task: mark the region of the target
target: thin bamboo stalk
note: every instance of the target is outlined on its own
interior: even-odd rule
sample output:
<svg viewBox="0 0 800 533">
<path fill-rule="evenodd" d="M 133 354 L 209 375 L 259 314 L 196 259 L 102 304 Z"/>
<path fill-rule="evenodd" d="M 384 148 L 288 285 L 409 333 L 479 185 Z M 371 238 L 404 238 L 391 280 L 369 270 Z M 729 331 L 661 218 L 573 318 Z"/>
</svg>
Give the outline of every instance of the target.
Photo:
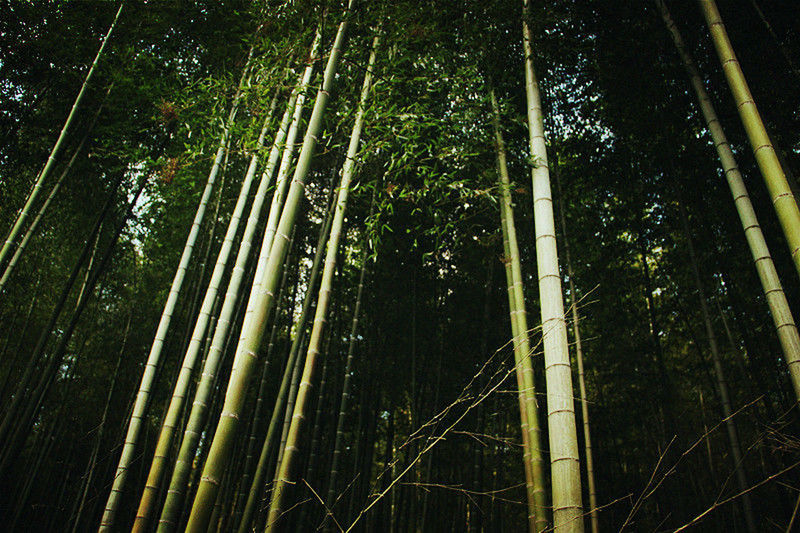
<svg viewBox="0 0 800 533">
<path fill-rule="evenodd" d="M 263 245 L 239 343 L 237 348 L 220 422 L 215 433 L 187 527 L 187 531 L 198 532 L 206 530 L 222 476 L 228 464 L 239 425 L 239 417 L 243 409 L 248 385 L 256 363 L 258 350 L 270 314 L 275 304 L 274 295 L 278 285 L 292 230 L 303 194 L 306 180 L 329 98 L 334 82 L 349 17 L 346 16 L 339 29 L 327 63 L 322 87 L 317 96 L 291 183 L 277 228 L 271 250 L 266 250 Z M 354 0 L 350 0 L 348 16 Z"/>
<path fill-rule="evenodd" d="M 146 529 L 155 507 L 175 432 L 179 429 L 179 421 L 189 389 L 215 302 L 218 296 L 242 218 L 246 211 L 251 189 L 259 163 L 260 155 L 277 102 L 277 93 L 265 118 L 247 170 L 220 250 L 182 364 L 157 442 L 155 452 L 132 530 L 139 533 Z M 231 282 L 237 289 L 243 275 L 261 209 L 266 197 L 271 176 L 264 174 L 252 204 L 246 228 L 242 236 L 235 266 L 231 275 Z M 223 321 L 229 320 L 235 306 L 237 290 L 230 299 L 226 294 L 225 303 L 229 302 L 227 318 L 221 314 L 219 318 Z"/>
<path fill-rule="evenodd" d="M 277 483 L 272 494 L 266 530 L 273 531 L 278 527 L 279 519 L 283 513 L 286 488 L 288 483 L 293 483 L 295 464 L 298 459 L 298 446 L 303 423 L 311 399 L 317 359 L 319 355 L 327 316 L 333 277 L 335 272 L 338 248 L 351 181 L 355 171 L 355 159 L 358 152 L 367 99 L 369 95 L 379 40 L 377 35 L 373 40 L 372 47 L 363 83 L 346 159 L 343 168 L 334 217 L 329 238 L 317 305 L 302 377 L 283 458 L 277 477 Z M 343 35 L 347 19 L 340 26 L 337 42 Z"/>
<path fill-rule="evenodd" d="M 81 87 L 44 167 L 37 178 L 33 188 L 27 199 L 25 204 L 16 219 L 0 251 L 0 268 L 4 264 L 15 245 L 15 241 L 21 232 L 34 204 L 42 190 L 42 186 L 55 166 L 63 144 L 92 79 L 103 52 L 118 21 L 124 5 L 124 0 L 120 5 L 110 26 L 103 39 L 96 55 L 88 71 Z"/>
<path fill-rule="evenodd" d="M 757 163 L 765 182 L 789 247 L 796 270 L 800 275 L 800 212 L 774 148 L 770 140 L 740 65 L 734 51 L 714 0 L 698 0 L 705 18 L 715 47 L 753 151 Z"/>
<path fill-rule="evenodd" d="M 569 290 L 572 299 L 571 306 L 571 312 L 577 365 L 583 427 L 585 456 L 587 476 L 587 482 L 589 493 L 589 510 L 592 533 L 599 533 L 599 525 L 598 510 L 590 427 L 588 403 L 585 380 L 583 350 L 580 329 L 578 306 L 578 298 L 575 287 L 568 235 L 564 210 L 564 203 L 559 174 L 557 166 L 554 170 L 554 175 L 559 198 L 559 212 L 563 238 Z"/>
<path fill-rule="evenodd" d="M 657 0 L 656 4 L 668 29 L 689 76 L 691 84 L 698 98 L 698 103 L 719 158 L 727 182 L 732 195 L 767 303 L 774 322 L 777 334 L 788 368 L 796 399 L 800 402 L 800 335 L 759 223 L 739 168 L 707 91 L 699 71 L 683 42 L 682 38 L 663 1 Z"/>
<path fill-rule="evenodd" d="M 510 179 L 507 166 L 505 145 L 500 124 L 500 110 L 494 91 L 490 89 L 490 94 L 499 183 L 501 224 L 504 248 L 504 262 L 506 274 L 510 318 L 513 340 L 523 438 L 523 458 L 526 469 L 526 486 L 528 497 L 528 519 L 530 531 L 543 531 L 547 528 L 546 501 L 543 462 L 541 452 L 541 432 L 539 424 L 531 358 L 532 351 L 530 346 L 519 250 L 510 191 Z"/>
<path fill-rule="evenodd" d="M 98 530 L 105 533 L 113 530 L 117 511 L 127 479 L 129 467 L 135 456 L 144 419 L 149 403 L 150 395 L 159 365 L 166 337 L 177 303 L 207 207 L 226 149 L 231 131 L 248 78 L 253 51 L 251 47 L 243 72 L 218 144 L 217 151 L 182 253 L 156 332 L 145 366 L 132 411 L 122 451 L 100 525 Z"/>
</svg>

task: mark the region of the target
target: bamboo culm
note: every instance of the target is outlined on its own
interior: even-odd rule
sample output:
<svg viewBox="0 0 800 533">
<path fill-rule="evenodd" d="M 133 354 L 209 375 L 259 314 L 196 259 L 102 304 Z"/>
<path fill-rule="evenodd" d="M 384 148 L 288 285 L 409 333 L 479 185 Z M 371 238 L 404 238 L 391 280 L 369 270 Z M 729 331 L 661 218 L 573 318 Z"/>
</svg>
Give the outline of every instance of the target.
<svg viewBox="0 0 800 533">
<path fill-rule="evenodd" d="M 554 171 L 554 175 L 559 197 L 559 211 L 564 245 L 565 259 L 567 269 L 568 285 L 571 297 L 571 313 L 575 343 L 575 350 L 578 373 L 583 429 L 585 457 L 589 495 L 589 511 L 592 533 L 599 533 L 599 524 L 596 488 L 589 416 L 589 404 L 586 389 L 586 384 L 584 368 L 583 347 L 581 338 L 578 308 L 578 299 L 575 286 L 564 209 L 563 193 L 561 187 L 557 165 Z"/>
<path fill-rule="evenodd" d="M 246 533 L 250 528 L 262 491 L 267 474 L 269 460 L 277 444 L 279 421 L 286 408 L 292 378 L 292 374 L 302 347 L 306 329 L 306 325 L 310 316 L 323 259 L 325 247 L 330 232 L 335 204 L 332 200 L 334 189 L 332 182 L 329 192 L 329 207 L 324 220 L 320 227 L 315 254 L 309 273 L 308 284 L 304 297 L 300 315 L 297 321 L 296 335 L 292 342 L 279 389 L 275 401 L 267 432 L 261 450 L 258 461 L 248 493 L 247 499 L 238 529 L 238 533 Z"/>
<path fill-rule="evenodd" d="M 60 189 L 66 178 L 71 171 L 79 155 L 82 151 L 94 128 L 101 112 L 103 108 L 103 103 L 98 107 L 90 123 L 85 134 L 74 151 L 52 188 L 50 192 L 30 224 L 23 237 L 5 268 L 0 279 L 0 294 L 8 282 L 11 275 L 31 239 L 35 234 L 50 205 L 57 196 Z M 106 98 L 112 89 L 110 87 L 106 93 Z"/>
<path fill-rule="evenodd" d="M 273 490 L 266 530 L 275 532 L 284 509 L 286 485 L 294 482 L 295 463 L 298 459 L 298 446 L 303 423 L 311 400 L 317 359 L 319 355 L 327 316 L 331 289 L 336 266 L 337 255 L 351 181 L 354 174 L 367 100 L 371 85 L 379 37 L 376 36 L 373 41 L 348 148 L 347 156 L 343 166 L 334 216 L 328 241 L 325 261 L 315 314 L 305 364 L 283 457 L 277 477 L 277 483 Z M 342 22 L 338 40 L 346 23 Z"/>
<path fill-rule="evenodd" d="M 37 178 L 33 188 L 27 199 L 25 204 L 16 219 L 0 251 L 0 267 L 2 267 L 15 245 L 15 241 L 21 232 L 40 193 L 43 185 L 56 164 L 63 144 L 93 77 L 97 66 L 103 54 L 105 48 L 118 21 L 124 5 L 124 0 L 120 5 L 110 26 L 88 71 L 81 87 L 44 167 Z"/>
<path fill-rule="evenodd" d="M 656 4 L 659 9 L 689 76 L 691 84 L 698 98 L 698 103 L 716 150 L 737 211 L 776 330 L 777 334 L 788 368 L 796 399 L 800 402 L 800 335 L 793 316 L 743 179 L 732 151 L 698 69 L 685 46 L 679 32 L 662 0 L 657 0 Z"/>
<path fill-rule="evenodd" d="M 800 211 L 778 158 L 776 151 L 772 144 L 730 41 L 714 0 L 699 0 L 700 6 L 705 18 L 716 50 L 758 165 L 765 182 L 788 245 L 796 270 L 800 275 Z"/>
<path fill-rule="evenodd" d="M 258 168 L 259 158 L 273 114 L 277 98 L 273 98 L 272 104 L 263 122 L 256 145 L 255 151 L 252 155 L 232 214 L 196 321 L 189 345 L 186 351 L 158 439 L 153 459 L 132 531 L 141 533 L 147 526 L 151 515 L 154 511 L 164 471 L 167 467 L 168 456 L 189 389 L 215 302 L 217 298 L 243 216 L 246 211 L 251 188 Z M 263 175 L 260 185 L 252 204 L 251 215 L 248 220 L 249 233 L 245 230 L 240 243 L 240 251 L 245 250 L 244 254 L 237 255 L 237 266 L 231 275 L 233 282 L 243 275 L 257 219 L 267 193 L 269 177 Z M 235 304 L 235 295 L 229 307 L 231 314 Z"/>
<path fill-rule="evenodd" d="M 281 276 L 282 267 L 301 200 L 304 195 L 305 181 L 308 174 L 327 105 L 333 86 L 350 10 L 354 0 L 352 0 L 345 20 L 340 26 L 326 66 L 323 85 L 317 96 L 279 222 L 275 234 L 271 250 L 262 249 L 240 339 L 235 356 L 221 416 L 209 452 L 187 526 L 188 531 L 205 533 L 224 472 L 228 464 L 239 425 L 239 417 L 244 405 L 247 389 L 257 358 L 257 353 L 268 319 L 275 304 L 274 295 Z"/>
<path fill-rule="evenodd" d="M 544 134 L 541 100 L 533 63 L 532 34 L 529 24 L 530 20 L 529 0 L 523 0 L 523 44 L 530 153 L 534 165 L 531 169 L 536 250 L 543 338 L 547 395 L 548 425 L 551 471 L 553 526 L 556 532 L 578 533 L 583 531 L 583 518 L 580 469 L 573 396 L 572 380 L 555 232 L 551 189 Z"/>
<path fill-rule="evenodd" d="M 99 528 L 100 532 L 110 532 L 114 527 L 116 515 L 128 475 L 128 469 L 135 456 L 144 419 L 149 403 L 150 393 L 157 374 L 166 337 L 183 285 L 184 280 L 205 215 L 207 207 L 228 143 L 230 134 L 249 75 L 250 64 L 253 54 L 253 48 L 251 48 L 227 118 L 224 124 L 213 162 L 174 277 L 170 289 L 143 372 L 124 440 L 123 447 Z"/>
<path fill-rule="evenodd" d="M 523 441 L 523 458 L 526 476 L 526 490 L 528 498 L 528 518 L 530 531 L 542 531 L 547 528 L 546 503 L 543 463 L 541 452 L 541 437 L 531 359 L 532 351 L 530 346 L 519 250 L 510 189 L 510 179 L 507 166 L 505 145 L 500 124 L 500 110 L 494 91 L 490 91 L 499 183 L 501 224 L 504 249 L 504 259 L 515 362 Z"/>
</svg>

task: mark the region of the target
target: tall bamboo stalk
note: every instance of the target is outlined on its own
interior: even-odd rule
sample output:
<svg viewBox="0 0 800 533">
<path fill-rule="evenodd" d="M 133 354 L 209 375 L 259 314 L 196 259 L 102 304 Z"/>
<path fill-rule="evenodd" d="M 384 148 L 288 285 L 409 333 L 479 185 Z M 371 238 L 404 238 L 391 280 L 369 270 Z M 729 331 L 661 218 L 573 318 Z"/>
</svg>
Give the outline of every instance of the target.
<svg viewBox="0 0 800 533">
<path fill-rule="evenodd" d="M 682 227 L 687 240 L 693 279 L 700 301 L 700 307 L 707 338 L 711 354 L 717 389 L 720 399 L 720 404 L 731 451 L 731 455 L 734 465 L 734 471 L 741 496 L 741 502 L 747 528 L 751 533 L 756 531 L 756 523 L 753 512 L 751 500 L 748 491 L 749 487 L 742 462 L 742 456 L 738 433 L 734 419 L 728 386 L 721 360 L 717 339 L 712 325 L 711 318 L 701 277 L 697 258 L 684 206 L 680 205 Z"/>
<path fill-rule="evenodd" d="M 176 527 L 198 441 L 207 416 L 208 402 L 212 394 L 215 381 L 224 352 L 223 348 L 228 338 L 238 297 L 244 277 L 244 271 L 251 253 L 252 240 L 255 236 L 280 151 L 286 136 L 289 118 L 292 114 L 296 100 L 295 91 L 289 99 L 277 133 L 273 141 L 266 167 L 262 175 L 261 182 L 248 220 L 237 256 L 232 276 L 228 286 L 207 359 L 204 364 L 201 377 L 181 444 L 159 524 L 159 532 L 173 531 Z M 300 87 L 310 78 L 311 72 L 305 72 L 298 83 Z"/>
<path fill-rule="evenodd" d="M 551 463 L 553 525 L 556 532 L 583 532 L 580 468 L 573 398 L 573 390 L 556 241 L 551 190 L 544 134 L 541 102 L 538 84 L 533 66 L 532 35 L 530 27 L 529 0 L 523 0 L 523 41 L 530 154 L 534 165 L 531 171 L 537 259 L 547 392 L 548 423 Z"/>
<path fill-rule="evenodd" d="M 348 349 L 345 361 L 344 374 L 339 406 L 331 464 L 329 471 L 326 503 L 329 509 L 333 509 L 335 503 L 337 482 L 340 459 L 344 442 L 344 428 L 351 394 L 353 366 L 363 294 L 368 262 L 368 243 L 365 242 L 361 268 L 358 281 L 356 297 L 348 340 Z M 370 210 L 370 219 L 374 210 L 376 188 L 373 192 Z M 329 525 L 328 520 L 325 525 Z"/>
<path fill-rule="evenodd" d="M 557 166 L 554 170 L 554 175 L 559 198 L 559 212 L 564 245 L 565 259 L 567 271 L 569 291 L 572 299 L 571 306 L 571 313 L 575 343 L 575 352 L 577 364 L 582 416 L 586 467 L 590 509 L 589 510 L 592 533 L 599 533 L 599 527 L 598 510 L 590 427 L 588 403 L 585 379 L 582 341 L 580 331 L 578 307 L 578 299 L 574 282 L 574 274 L 571 261 L 569 241 L 567 230 L 563 196 Z"/>
<path fill-rule="evenodd" d="M 145 366 L 132 411 L 120 458 L 99 528 L 100 532 L 109 532 L 113 529 L 117 511 L 127 478 L 129 467 L 134 458 L 150 397 L 151 390 L 157 373 L 165 340 L 177 303 L 205 214 L 206 210 L 228 143 L 230 134 L 248 78 L 253 51 L 252 46 L 249 54 L 226 121 L 218 143 L 216 154 L 211 168 L 168 295 Z"/>
<path fill-rule="evenodd" d="M 186 351 L 158 439 L 155 452 L 132 530 L 141 533 L 147 526 L 151 515 L 154 511 L 164 471 L 167 467 L 168 456 L 189 389 L 215 302 L 217 298 L 243 215 L 247 207 L 251 188 L 259 163 L 261 152 L 277 101 L 276 94 L 266 115 L 247 170 L 216 261 L 195 325 L 189 345 Z M 266 197 L 270 176 L 264 174 L 253 202 L 245 231 L 241 239 L 240 250 L 245 250 L 244 254 L 237 254 L 237 268 L 231 275 L 232 282 L 236 285 L 236 279 L 241 280 L 262 205 Z M 229 299 L 226 295 L 226 303 L 232 300 L 229 305 L 229 314 L 235 306 L 236 295 Z"/>
<path fill-rule="evenodd" d="M 125 2 L 122 1 L 109 28 L 106 33 L 75 100 L 44 167 L 37 178 L 33 188 L 15 221 L 0 251 L 0 267 L 2 267 L 15 245 L 15 241 L 21 232 L 42 189 L 43 184 L 53 169 L 74 119 L 92 79 L 100 59 L 120 16 Z"/>
<path fill-rule="evenodd" d="M 543 531 L 547 528 L 546 501 L 543 462 L 541 452 L 541 432 L 539 424 L 530 346 L 520 258 L 510 190 L 510 179 L 507 165 L 505 145 L 500 124 L 500 110 L 494 91 L 490 89 L 490 95 L 499 184 L 501 224 L 504 248 L 504 262 L 506 274 L 510 319 L 512 331 L 523 439 L 523 451 L 526 475 L 526 485 L 528 496 L 528 518 L 530 531 Z"/>
<path fill-rule="evenodd" d="M 336 266 L 337 255 L 351 181 L 354 174 L 367 100 L 371 85 L 379 39 L 377 34 L 373 41 L 365 75 L 339 187 L 335 213 L 328 242 L 325 261 L 312 330 L 310 335 L 305 364 L 283 457 L 277 477 L 277 482 L 273 490 L 266 530 L 273 531 L 278 527 L 278 522 L 284 510 L 284 502 L 287 483 L 293 483 L 295 466 L 298 459 L 298 450 L 300 435 L 311 398 L 316 368 L 316 361 L 319 355 L 327 317 L 331 289 Z M 337 41 L 346 26 L 346 20 L 341 25 Z"/>
<path fill-rule="evenodd" d="M 79 155 L 82 151 L 94 128 L 101 112 L 103 108 L 103 103 L 97 108 L 84 136 L 78 144 L 68 162 L 57 179 L 50 192 L 30 224 L 23 237 L 5 268 L 0 279 L 0 294 L 10 278 L 12 272 L 18 263 L 30 240 L 35 235 L 36 231 L 52 201 L 56 198 L 59 191 L 66 178 L 71 171 Z M 106 98 L 112 89 L 110 87 L 106 93 Z"/>
<path fill-rule="evenodd" d="M 765 182 L 789 247 L 796 269 L 800 275 L 800 211 L 762 120 L 752 95 L 730 41 L 714 0 L 699 0 L 704 15 L 715 47 L 753 151 L 760 170 Z"/>
<path fill-rule="evenodd" d="M 317 247 L 308 276 L 308 285 L 304 297 L 300 315 L 296 324 L 296 335 L 292 342 L 284 371 L 276 398 L 266 435 L 264 439 L 256 468 L 250 486 L 246 487 L 248 495 L 243 513 L 237 529 L 239 533 L 245 533 L 250 530 L 251 524 L 259 501 L 267 474 L 269 460 L 278 442 L 278 428 L 281 416 L 285 411 L 292 379 L 292 374 L 302 347 L 308 319 L 309 319 L 324 256 L 324 252 L 333 219 L 335 204 L 333 200 L 334 187 L 335 181 L 332 181 L 329 193 L 329 205 L 317 239 Z"/>
<path fill-rule="evenodd" d="M 247 387 L 256 364 L 258 349 L 270 314 L 275 303 L 274 296 L 280 277 L 292 230 L 303 194 L 306 180 L 329 98 L 333 86 L 350 13 L 355 0 L 350 0 L 345 19 L 340 25 L 328 59 L 322 88 L 318 92 L 293 177 L 276 231 L 271 250 L 262 248 L 254 284 L 259 283 L 258 290 L 252 290 L 234 362 L 221 416 L 209 453 L 187 527 L 188 531 L 205 533 L 223 474 L 227 466 L 238 429 L 240 416 L 245 402 Z"/>
<path fill-rule="evenodd" d="M 698 98 L 698 103 L 716 150 L 738 214 L 743 227 L 745 236 L 775 325 L 777 334 L 789 371 L 796 398 L 800 402 L 800 337 L 797 327 L 753 207 L 741 173 L 698 69 L 684 44 L 681 36 L 663 0 L 655 0 L 689 76 L 691 84 Z"/>
</svg>

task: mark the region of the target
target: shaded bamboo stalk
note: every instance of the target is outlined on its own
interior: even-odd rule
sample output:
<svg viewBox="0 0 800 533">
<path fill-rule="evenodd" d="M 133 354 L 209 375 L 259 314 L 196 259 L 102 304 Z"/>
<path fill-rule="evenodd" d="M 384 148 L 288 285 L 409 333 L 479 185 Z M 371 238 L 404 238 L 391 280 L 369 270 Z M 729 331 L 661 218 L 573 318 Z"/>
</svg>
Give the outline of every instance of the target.
<svg viewBox="0 0 800 533">
<path fill-rule="evenodd" d="M 270 251 L 262 248 L 254 284 L 259 283 L 258 290 L 252 290 L 235 356 L 221 416 L 209 452 L 187 526 L 187 531 L 205 533 L 217 494 L 222 475 L 227 468 L 239 427 L 239 418 L 244 406 L 248 385 L 258 358 L 257 354 L 268 319 L 275 305 L 274 294 L 277 289 L 290 238 L 304 192 L 305 184 L 329 99 L 333 86 L 353 0 L 339 29 L 328 59 L 322 88 L 318 91 L 301 150 Z"/>
<path fill-rule="evenodd" d="M 278 429 L 281 416 L 285 412 L 292 378 L 292 374 L 302 347 L 308 319 L 310 318 L 325 249 L 333 218 L 333 209 L 335 205 L 332 201 L 335 182 L 332 182 L 329 192 L 329 204 L 324 221 L 321 225 L 317 243 L 317 247 L 308 278 L 308 287 L 304 296 L 301 312 L 296 325 L 296 335 L 292 342 L 279 389 L 274 404 L 267 432 L 263 442 L 257 465 L 250 486 L 246 488 L 248 492 L 248 496 L 238 528 L 239 533 L 245 533 L 249 531 L 261 496 L 267 474 L 269 460 L 278 442 Z"/>
<path fill-rule="evenodd" d="M 362 264 L 359 277 L 352 321 L 348 338 L 348 349 L 345 362 L 342 390 L 339 403 L 338 415 L 335 433 L 334 445 L 328 479 L 328 487 L 326 499 L 326 503 L 329 509 L 334 509 L 335 503 L 337 482 L 340 459 L 344 442 L 344 427 L 351 394 L 353 365 L 358 333 L 358 328 L 368 261 L 368 243 L 365 241 L 362 257 Z M 374 210 L 376 187 L 373 191 L 369 218 L 371 218 Z"/>
<path fill-rule="evenodd" d="M 0 294 L 6 285 L 13 271 L 30 241 L 35 234 L 51 203 L 56 198 L 61 187 L 83 149 L 92 132 L 101 112 L 103 108 L 103 103 L 98 107 L 90 123 L 84 136 L 81 140 L 53 186 L 50 192 L 30 224 L 9 262 L 5 268 L 0 279 Z M 110 94 L 111 88 L 110 86 L 106 93 L 106 97 Z"/>
<path fill-rule="evenodd" d="M 800 402 L 800 336 L 780 280 L 752 204 L 741 173 L 698 69 L 684 44 L 681 36 L 663 0 L 656 0 L 656 4 L 668 29 L 690 79 L 691 84 L 698 98 L 698 103 L 719 158 L 723 171 L 734 201 L 765 297 L 775 325 L 776 331 L 788 368 L 796 399 Z"/>
<path fill-rule="evenodd" d="M 119 461 L 99 528 L 100 532 L 110 532 L 113 528 L 117 512 L 128 475 L 128 469 L 135 456 L 145 415 L 149 404 L 150 395 L 157 373 L 166 337 L 183 285 L 184 280 L 205 215 L 206 210 L 226 149 L 231 131 L 248 78 L 253 51 L 251 47 L 244 69 L 218 143 L 217 150 L 174 277 L 170 289 L 143 372 L 140 384 L 138 388 Z"/>
<path fill-rule="evenodd" d="M 592 533 L 599 533 L 599 526 L 597 496 L 594 472 L 594 463 L 592 449 L 588 403 L 588 398 L 586 390 L 582 342 L 581 338 L 578 308 L 578 297 L 576 292 L 566 222 L 564 206 L 564 198 L 557 165 L 553 172 L 559 197 L 559 212 L 563 239 L 569 291 L 572 299 L 571 306 L 571 312 L 575 342 L 575 352 L 578 369 L 578 376 L 582 416 L 587 482 L 589 494 L 589 510 Z"/>
<path fill-rule="evenodd" d="M 573 389 L 556 240 L 549 172 L 545 142 L 541 101 L 538 83 L 533 66 L 532 33 L 530 26 L 529 0 L 523 0 L 523 44 L 530 153 L 533 166 L 531 171 L 538 275 L 544 351 L 552 489 L 553 526 L 556 532 L 583 532 L 583 520 L 580 467 L 573 397 Z"/>
<path fill-rule="evenodd" d="M 800 274 L 800 212 L 774 148 L 771 142 L 730 41 L 714 0 L 699 0 L 706 21 L 719 58 L 759 168 L 764 179 L 786 239 L 798 274 Z"/>
<path fill-rule="evenodd" d="M 731 455 L 734 465 L 734 471 L 741 497 L 741 502 L 747 530 L 752 533 L 757 530 L 750 497 L 748 491 L 749 487 L 742 462 L 742 456 L 737 429 L 735 424 L 728 386 L 721 360 L 716 336 L 711 322 L 711 318 L 701 277 L 696 253 L 692 239 L 688 221 L 684 206 L 680 204 L 682 226 L 687 240 L 693 279 L 699 296 L 701 313 L 711 354 L 717 389 L 720 399 L 720 404 L 731 451 Z"/>
<path fill-rule="evenodd" d="M 328 241 L 325 261 L 312 330 L 310 335 L 305 364 L 283 457 L 277 477 L 277 482 L 273 490 L 266 530 L 273 531 L 278 527 L 279 519 L 284 512 L 286 485 L 294 482 L 299 442 L 302 426 L 311 400 L 317 359 L 319 355 L 326 322 L 339 244 L 350 187 L 350 183 L 355 172 L 355 166 L 363 125 L 367 99 L 369 95 L 379 40 L 377 35 L 373 41 L 348 148 L 347 157 L 343 166 L 334 216 Z M 340 26 L 337 41 L 342 37 L 347 23 L 347 18 Z"/>
<path fill-rule="evenodd" d="M 190 342 L 185 354 L 157 441 L 156 448 L 132 530 L 140 533 L 146 528 L 156 505 L 164 472 L 167 467 L 168 458 L 175 431 L 179 429 L 179 419 L 182 412 L 205 336 L 227 267 L 242 218 L 246 211 L 251 189 L 259 163 L 261 152 L 277 101 L 276 95 L 264 120 L 232 214 L 197 318 Z M 237 286 L 243 276 L 253 237 L 262 206 L 266 197 L 271 176 L 264 174 L 253 202 L 246 229 L 242 235 L 239 252 L 230 282 Z M 230 299 L 226 296 L 225 302 L 229 302 L 229 317 L 220 316 L 221 321 L 229 320 L 235 306 L 236 298 L 235 294 Z"/>
<path fill-rule="evenodd" d="M 15 241 L 21 232 L 41 191 L 44 183 L 54 168 L 63 144 L 92 79 L 103 52 L 118 21 L 124 5 L 124 0 L 120 5 L 111 24 L 85 77 L 81 87 L 44 167 L 37 178 L 33 188 L 15 221 L 0 251 L 0 267 L 2 267 L 15 245 Z"/>
<path fill-rule="evenodd" d="M 541 454 L 541 433 L 539 422 L 531 357 L 532 351 L 530 346 L 520 258 L 510 190 L 510 179 L 507 166 L 505 145 L 500 125 L 500 110 L 494 91 L 490 89 L 490 95 L 499 184 L 501 224 L 504 249 L 504 259 L 515 362 L 523 441 L 523 458 L 526 476 L 526 488 L 528 499 L 528 523 L 530 532 L 541 531 L 547 529 L 546 502 L 543 461 Z"/>
</svg>

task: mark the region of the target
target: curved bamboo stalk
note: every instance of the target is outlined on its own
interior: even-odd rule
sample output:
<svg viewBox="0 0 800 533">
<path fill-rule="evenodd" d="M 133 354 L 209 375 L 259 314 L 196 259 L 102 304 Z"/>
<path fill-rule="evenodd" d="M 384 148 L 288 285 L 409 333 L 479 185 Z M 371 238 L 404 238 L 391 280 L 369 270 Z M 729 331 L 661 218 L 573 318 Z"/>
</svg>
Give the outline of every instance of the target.
<svg viewBox="0 0 800 533">
<path fill-rule="evenodd" d="M 325 261 L 312 330 L 310 335 L 305 364 L 283 457 L 277 476 L 277 482 L 273 490 L 267 522 L 266 531 L 270 532 L 276 529 L 284 508 L 286 485 L 294 481 L 294 464 L 297 460 L 300 435 L 305 416 L 311 399 L 317 358 L 320 354 L 321 343 L 327 318 L 330 295 L 335 269 L 340 236 L 344 221 L 344 215 L 349 193 L 350 183 L 354 174 L 356 158 L 363 126 L 366 103 L 370 90 L 379 38 L 377 35 L 373 40 L 372 49 L 364 79 L 346 159 L 343 168 L 334 217 L 328 242 Z M 346 24 L 346 20 L 340 27 L 340 33 L 337 37 L 337 42 Z"/>
<path fill-rule="evenodd" d="M 800 211 L 773 146 L 770 140 L 752 95 L 730 41 L 714 0 L 698 0 L 705 18 L 724 72 L 729 85 L 759 168 L 764 179 L 786 239 L 798 274 L 800 274 Z"/>
<path fill-rule="evenodd" d="M 170 289 L 145 366 L 132 411 L 121 454 L 112 485 L 99 528 L 99 532 L 109 532 L 113 529 L 117 511 L 125 484 L 130 464 L 134 459 L 146 411 L 149 404 L 150 394 L 156 375 L 166 337 L 177 303 L 207 207 L 229 140 L 230 134 L 248 78 L 253 51 L 251 47 L 242 75 L 220 138 L 214 160 L 211 168 Z"/>
<path fill-rule="evenodd" d="M 698 69 L 683 42 L 682 38 L 663 1 L 656 0 L 656 4 L 668 29 L 690 79 L 691 84 L 697 96 L 700 109 L 716 150 L 738 214 L 743 228 L 746 240 L 774 322 L 777 334 L 788 368 L 796 399 L 800 402 L 800 335 L 754 209 L 737 163 Z"/>
<path fill-rule="evenodd" d="M 551 462 L 553 525 L 556 532 L 583 532 L 583 522 L 580 467 L 573 397 L 572 381 L 555 232 L 552 199 L 538 83 L 533 66 L 532 36 L 529 24 L 529 0 L 523 0 L 523 43 L 530 152 L 534 165 L 531 170 L 537 259 L 547 392 L 548 426 Z"/>
<path fill-rule="evenodd" d="M 0 251 L 0 268 L 4 264 L 15 245 L 15 241 L 21 232 L 34 204 L 42 190 L 42 186 L 54 167 L 65 139 L 92 79 L 100 59 L 120 16 L 124 5 L 124 0 L 120 5 L 91 65 L 66 120 L 52 149 L 45 165 L 37 178 L 33 188 L 27 199 L 25 204 L 16 219 Z"/>
<path fill-rule="evenodd" d="M 274 295 L 281 276 L 282 267 L 297 214 L 327 105 L 334 82 L 349 17 L 346 17 L 340 26 L 326 66 L 323 85 L 317 96 L 291 183 L 277 228 L 271 250 L 262 249 L 240 339 L 235 356 L 221 416 L 206 462 L 187 526 L 187 531 L 205 533 L 224 472 L 229 461 L 239 424 L 239 417 L 244 406 L 247 388 L 257 360 L 257 352 L 270 314 L 275 304 Z M 348 16 L 355 0 L 350 0 Z"/>
</svg>

